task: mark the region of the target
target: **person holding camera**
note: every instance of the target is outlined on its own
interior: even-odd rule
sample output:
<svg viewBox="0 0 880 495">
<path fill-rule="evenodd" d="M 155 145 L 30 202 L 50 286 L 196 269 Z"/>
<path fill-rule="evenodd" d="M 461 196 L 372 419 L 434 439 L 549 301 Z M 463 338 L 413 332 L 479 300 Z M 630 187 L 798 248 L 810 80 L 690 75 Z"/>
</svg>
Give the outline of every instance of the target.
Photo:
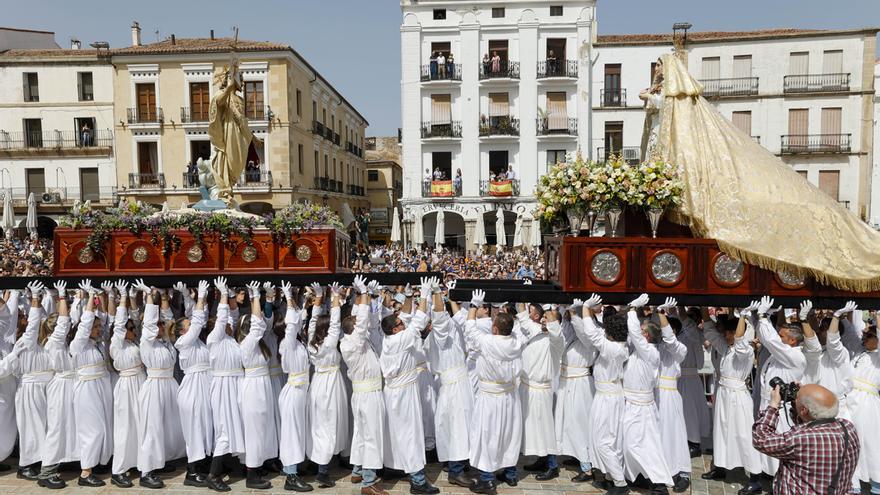
<svg viewBox="0 0 880 495">
<path fill-rule="evenodd" d="M 860 447 L 859 437 L 853 424 L 844 419 L 838 419 L 838 402 L 834 393 L 820 385 L 808 384 L 798 388 L 797 383 L 783 383 L 777 376 L 771 382 L 773 387 L 767 408 L 763 409 L 753 427 L 753 445 L 758 451 L 779 461 L 779 467 L 773 483 L 773 494 L 778 495 L 842 495 L 849 492 L 851 480 L 858 462 Z M 793 403 L 789 415 L 796 424 L 789 430 L 782 433 L 778 432 L 779 412 L 783 402 Z"/>
</svg>

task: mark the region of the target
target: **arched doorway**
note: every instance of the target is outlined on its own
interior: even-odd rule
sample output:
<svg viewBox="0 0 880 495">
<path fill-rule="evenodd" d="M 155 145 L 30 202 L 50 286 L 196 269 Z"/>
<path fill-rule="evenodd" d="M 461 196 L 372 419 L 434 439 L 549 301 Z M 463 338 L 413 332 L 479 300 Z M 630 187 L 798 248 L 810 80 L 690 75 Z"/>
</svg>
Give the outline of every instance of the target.
<svg viewBox="0 0 880 495">
<path fill-rule="evenodd" d="M 493 246 L 497 245 L 497 235 L 496 228 L 497 210 L 491 210 L 483 213 L 481 218 L 484 222 L 487 244 Z M 505 242 L 503 243 L 506 248 L 512 247 L 515 230 L 515 225 L 517 214 L 511 211 L 504 210 L 504 226 Z"/>
<path fill-rule="evenodd" d="M 444 248 L 454 250 L 461 249 L 465 249 L 466 245 L 465 236 L 465 224 L 464 219 L 459 213 L 451 211 L 444 210 Z M 425 244 L 433 246 L 437 244 L 435 239 L 437 220 L 437 212 L 431 212 L 422 216 L 422 225 Z"/>
</svg>

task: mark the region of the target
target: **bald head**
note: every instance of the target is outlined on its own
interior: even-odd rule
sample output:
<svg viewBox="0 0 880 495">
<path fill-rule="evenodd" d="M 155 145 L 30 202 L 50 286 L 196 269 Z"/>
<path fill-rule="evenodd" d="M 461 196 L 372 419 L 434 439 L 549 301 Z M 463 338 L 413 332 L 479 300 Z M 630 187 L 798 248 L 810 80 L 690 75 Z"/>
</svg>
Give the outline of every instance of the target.
<svg viewBox="0 0 880 495">
<path fill-rule="evenodd" d="M 808 384 L 802 386 L 797 396 L 796 405 L 799 414 L 803 420 L 808 421 L 823 419 L 835 418 L 838 413 L 838 402 L 836 397 L 831 391 L 826 388 L 816 384 Z"/>
</svg>

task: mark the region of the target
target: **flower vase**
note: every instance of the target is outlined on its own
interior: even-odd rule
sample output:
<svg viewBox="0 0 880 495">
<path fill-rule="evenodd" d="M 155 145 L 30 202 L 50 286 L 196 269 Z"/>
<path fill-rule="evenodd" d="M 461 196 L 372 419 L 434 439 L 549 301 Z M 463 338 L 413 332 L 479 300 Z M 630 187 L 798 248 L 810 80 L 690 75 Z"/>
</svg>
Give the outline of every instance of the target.
<svg viewBox="0 0 880 495">
<path fill-rule="evenodd" d="M 655 207 L 650 207 L 646 210 L 646 214 L 648 218 L 650 225 L 652 233 L 652 238 L 657 238 L 657 234 L 659 223 L 664 213 L 664 209 L 659 207 L 653 206 Z"/>
<path fill-rule="evenodd" d="M 620 206 L 609 206 L 606 210 L 607 219 L 606 230 L 606 235 L 609 237 L 620 237 L 617 233 L 617 229 L 623 210 Z"/>
<path fill-rule="evenodd" d="M 569 227 L 570 235 L 576 237 L 579 235 L 580 229 L 582 222 L 582 216 L 579 210 L 572 208 L 565 211 L 569 222 Z"/>
<path fill-rule="evenodd" d="M 593 236 L 595 229 L 595 224 L 597 220 L 599 213 L 596 209 L 591 208 L 587 211 L 588 229 L 588 234 L 591 238 Z"/>
</svg>

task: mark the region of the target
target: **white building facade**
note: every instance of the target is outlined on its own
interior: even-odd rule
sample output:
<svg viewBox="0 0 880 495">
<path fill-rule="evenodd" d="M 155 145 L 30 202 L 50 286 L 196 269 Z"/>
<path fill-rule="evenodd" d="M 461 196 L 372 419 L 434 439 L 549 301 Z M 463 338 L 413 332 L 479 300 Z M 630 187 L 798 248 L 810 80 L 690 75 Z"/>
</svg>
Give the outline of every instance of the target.
<svg viewBox="0 0 880 495">
<path fill-rule="evenodd" d="M 33 193 L 37 201 L 40 227 L 45 234 L 75 201 L 91 200 L 93 204 L 112 204 L 116 189 L 113 100 L 113 70 L 107 51 L 81 50 L 75 40 L 73 49 L 9 50 L 0 54 L 0 126 L 0 189 L 5 194 L 11 194 L 17 216 L 26 213 L 28 195 Z"/>
<path fill-rule="evenodd" d="M 402 112 L 403 210 L 405 232 L 411 232 L 414 222 L 421 222 L 425 242 L 433 245 L 437 210 L 445 210 L 445 246 L 471 249 L 475 222 L 483 220 L 489 244 L 496 244 L 495 223 L 497 209 L 505 212 L 506 245 L 512 246 L 516 217 L 523 216 L 523 238 L 529 237 L 536 183 L 549 164 L 590 146 L 590 74 L 585 64 L 593 36 L 595 2 L 563 0 L 546 1 L 520 0 L 470 2 L 446 0 L 402 0 L 401 53 L 402 74 L 401 89 Z"/>
</svg>

